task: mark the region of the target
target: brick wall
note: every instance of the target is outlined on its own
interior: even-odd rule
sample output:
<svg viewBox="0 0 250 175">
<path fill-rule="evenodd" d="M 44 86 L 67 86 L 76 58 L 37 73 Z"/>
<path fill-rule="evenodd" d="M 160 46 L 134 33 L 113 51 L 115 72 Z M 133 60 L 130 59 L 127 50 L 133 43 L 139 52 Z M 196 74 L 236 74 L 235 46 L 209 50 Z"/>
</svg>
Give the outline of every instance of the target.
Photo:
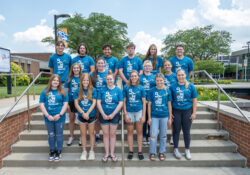
<svg viewBox="0 0 250 175">
<path fill-rule="evenodd" d="M 25 129 L 26 122 L 27 124 L 28 118 L 27 111 L 20 113 L 10 117 L 4 119 L 0 124 L 0 169 L 2 166 L 2 159 L 6 156 L 11 153 L 11 145 L 15 143 L 19 138 L 19 134 Z M 30 114 L 31 116 L 33 112 L 36 112 L 36 108 L 30 110 Z"/>
<path fill-rule="evenodd" d="M 247 166 L 250 167 L 250 123 L 245 122 L 241 120 L 236 119 L 226 115 L 220 114 L 220 120 L 222 123 L 222 128 L 228 131 L 229 133 L 230 140 L 231 140 L 238 145 L 238 152 L 240 153 L 247 158 Z"/>
</svg>

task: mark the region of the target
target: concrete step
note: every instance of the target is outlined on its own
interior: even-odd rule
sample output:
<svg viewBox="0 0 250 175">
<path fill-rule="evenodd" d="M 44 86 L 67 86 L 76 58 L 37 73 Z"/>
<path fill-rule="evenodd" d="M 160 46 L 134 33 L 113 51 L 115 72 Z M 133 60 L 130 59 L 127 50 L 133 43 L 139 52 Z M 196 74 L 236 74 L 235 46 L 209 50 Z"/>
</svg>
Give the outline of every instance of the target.
<svg viewBox="0 0 250 175">
<path fill-rule="evenodd" d="M 192 160 L 190 161 L 186 160 L 183 156 L 180 160 L 175 159 L 172 153 L 166 154 L 166 161 L 160 161 L 158 160 L 154 161 L 150 161 L 148 154 L 144 154 L 145 159 L 141 161 L 137 159 L 137 155 L 133 160 L 128 161 L 125 157 L 125 163 L 126 167 L 160 167 L 164 166 L 175 167 L 199 167 L 197 166 L 204 167 L 245 167 L 246 163 L 246 158 L 237 153 L 219 153 L 192 153 Z M 60 162 L 48 162 L 48 153 L 12 153 L 11 155 L 3 159 L 3 167 L 54 167 L 74 167 L 78 166 L 79 167 L 116 167 L 121 166 L 121 154 L 117 154 L 119 161 L 117 162 L 113 162 L 110 160 L 104 164 L 101 160 L 103 154 L 96 154 L 96 160 L 92 161 L 79 161 L 80 153 L 63 153 L 62 158 Z"/>
<path fill-rule="evenodd" d="M 215 120 L 204 119 L 202 120 L 196 119 L 192 124 L 192 129 L 216 129 L 217 127 L 217 121 Z M 44 130 L 46 129 L 44 121 L 40 120 L 34 120 L 36 121 L 31 121 L 31 129 L 34 130 Z M 69 130 L 69 125 L 67 124 L 65 124 L 64 130 Z M 76 124 L 75 127 L 76 130 L 79 129 L 79 125 Z M 118 128 L 119 130 L 121 127 L 121 125 L 119 125 Z M 126 129 L 126 126 L 125 127 Z"/>
<path fill-rule="evenodd" d="M 224 152 L 236 152 L 237 150 L 237 145 L 230 141 L 218 140 L 192 140 L 191 143 L 190 148 L 192 153 L 203 153 Z M 44 140 L 40 141 L 41 140 L 37 141 L 20 141 L 16 143 L 12 146 L 12 152 L 15 153 L 48 153 L 49 151 L 48 141 Z M 70 146 L 66 146 L 66 140 L 64 143 L 63 152 L 66 153 L 80 153 L 82 152 L 82 148 L 78 144 L 78 140 L 75 140 L 73 144 Z M 98 153 L 103 153 L 104 151 L 104 146 L 103 141 L 95 146 L 95 152 Z M 121 141 L 117 141 L 116 144 L 116 150 L 117 154 L 122 152 L 121 147 Z M 172 153 L 173 151 L 173 145 L 168 144 L 167 142 L 166 150 L 167 148 L 167 153 Z M 179 150 L 183 152 L 185 151 L 184 142 L 180 140 L 179 146 Z M 149 150 L 149 145 L 145 145 L 144 147 L 143 145 L 143 152 L 148 154 Z M 137 145 L 137 142 L 134 142 L 134 150 L 136 153 L 138 149 Z M 126 141 L 125 144 L 125 152 L 128 152 L 128 146 Z M 87 143 L 87 150 L 91 149 L 90 148 L 89 143 Z"/>
<path fill-rule="evenodd" d="M 211 112 L 207 111 L 197 111 L 196 119 L 215 119 L 215 114 Z M 32 120 L 44 120 L 42 114 L 42 112 L 35 112 L 37 113 L 33 113 L 32 116 Z"/>
<path fill-rule="evenodd" d="M 229 135 L 227 131 L 223 130 L 207 129 L 191 129 L 191 139 L 194 140 L 204 140 L 208 139 L 215 140 L 213 139 L 228 140 Z M 46 140 L 48 139 L 47 132 L 46 130 L 31 130 L 30 132 L 26 130 L 19 134 L 20 141 L 21 140 Z M 64 138 L 65 140 L 68 139 L 69 135 L 69 130 L 65 130 L 64 133 Z M 121 140 L 121 130 L 117 130 L 117 140 Z M 76 129 L 74 133 L 76 138 L 79 138 L 80 134 L 80 131 Z M 171 134 L 171 130 L 168 130 L 167 132 L 168 138 L 169 138 Z M 125 138 L 127 138 L 127 132 L 125 129 L 124 134 Z M 183 139 L 183 134 L 181 131 L 180 138 L 181 139 Z M 134 131 L 134 139 L 136 139 L 136 131 Z M 102 134 L 102 129 L 100 132 L 101 136 Z M 87 139 L 89 139 L 89 135 L 88 134 Z"/>
</svg>

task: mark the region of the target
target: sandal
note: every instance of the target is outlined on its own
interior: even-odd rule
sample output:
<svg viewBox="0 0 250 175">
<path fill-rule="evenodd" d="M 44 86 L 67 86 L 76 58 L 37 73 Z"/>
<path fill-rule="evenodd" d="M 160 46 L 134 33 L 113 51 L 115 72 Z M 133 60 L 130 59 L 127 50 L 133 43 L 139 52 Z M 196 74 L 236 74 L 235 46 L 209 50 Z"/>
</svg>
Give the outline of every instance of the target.
<svg viewBox="0 0 250 175">
<path fill-rule="evenodd" d="M 158 156 L 160 161 L 164 161 L 166 158 L 165 154 L 163 153 L 159 153 L 159 155 Z"/>
<path fill-rule="evenodd" d="M 111 156 L 110 154 L 110 156 L 112 160 L 112 162 L 117 162 L 118 161 L 118 157 L 117 159 L 116 155 Z"/>
<path fill-rule="evenodd" d="M 156 160 L 155 155 L 156 154 L 150 154 L 150 159 L 151 161 L 155 161 Z"/>
<path fill-rule="evenodd" d="M 127 159 L 131 160 L 133 157 L 133 152 L 129 151 L 127 158 Z"/>
<path fill-rule="evenodd" d="M 138 152 L 138 158 L 139 160 L 143 160 L 144 158 L 143 153 L 142 152 Z"/>
<path fill-rule="evenodd" d="M 103 156 L 102 161 L 103 162 L 105 162 L 105 164 L 108 160 L 109 156 Z"/>
</svg>

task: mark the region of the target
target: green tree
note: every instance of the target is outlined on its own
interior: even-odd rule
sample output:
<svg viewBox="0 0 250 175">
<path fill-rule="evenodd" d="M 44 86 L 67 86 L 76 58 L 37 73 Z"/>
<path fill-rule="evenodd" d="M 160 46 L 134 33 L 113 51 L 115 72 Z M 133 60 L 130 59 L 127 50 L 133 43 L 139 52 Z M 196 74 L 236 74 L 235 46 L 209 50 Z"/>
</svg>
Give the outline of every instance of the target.
<svg viewBox="0 0 250 175">
<path fill-rule="evenodd" d="M 102 47 L 104 44 L 108 44 L 112 45 L 112 55 L 116 56 L 117 58 L 121 58 L 124 53 L 124 49 L 127 44 L 129 40 L 126 35 L 127 35 L 127 24 L 114 19 L 110 16 L 107 16 L 101 13 L 91 13 L 86 20 L 81 14 L 77 13 L 73 17 L 65 20 L 57 27 L 64 27 L 68 29 L 68 34 L 69 48 L 71 53 L 76 53 L 77 46 L 81 43 L 85 43 L 89 50 L 89 54 L 95 59 L 104 54 L 102 52 Z M 47 37 L 42 40 L 42 42 L 46 42 L 54 45 L 54 39 L 51 37 Z"/>
<path fill-rule="evenodd" d="M 194 69 L 197 70 L 206 70 L 208 73 L 213 74 L 223 74 L 224 70 L 225 72 L 225 67 L 223 66 L 221 62 L 217 62 L 212 60 L 199 60 L 201 61 L 196 61 L 194 64 Z"/>
<path fill-rule="evenodd" d="M 167 35 L 163 42 L 165 46 L 162 50 L 163 54 L 168 58 L 176 55 L 175 52 L 175 47 L 179 44 L 180 44 L 184 45 L 185 49 L 185 55 L 193 59 L 194 60 L 205 60 L 210 59 L 218 55 L 223 54 L 229 54 L 230 50 L 230 46 L 232 42 L 232 38 L 230 33 L 226 31 L 222 30 L 221 31 L 217 30 L 213 30 L 213 25 L 207 25 L 209 26 L 201 27 L 196 27 L 192 29 L 188 30 L 180 30 L 173 34 L 171 34 Z"/>
</svg>

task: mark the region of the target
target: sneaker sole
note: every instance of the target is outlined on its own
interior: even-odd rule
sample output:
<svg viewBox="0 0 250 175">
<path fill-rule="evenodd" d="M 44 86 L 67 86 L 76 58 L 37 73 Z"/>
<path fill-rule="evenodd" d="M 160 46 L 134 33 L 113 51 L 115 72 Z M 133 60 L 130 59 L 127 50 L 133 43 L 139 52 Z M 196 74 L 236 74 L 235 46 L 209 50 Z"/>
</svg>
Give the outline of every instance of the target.
<svg viewBox="0 0 250 175">
<path fill-rule="evenodd" d="M 181 159 L 181 157 L 179 157 L 174 154 L 174 157 L 177 159 Z"/>
</svg>

